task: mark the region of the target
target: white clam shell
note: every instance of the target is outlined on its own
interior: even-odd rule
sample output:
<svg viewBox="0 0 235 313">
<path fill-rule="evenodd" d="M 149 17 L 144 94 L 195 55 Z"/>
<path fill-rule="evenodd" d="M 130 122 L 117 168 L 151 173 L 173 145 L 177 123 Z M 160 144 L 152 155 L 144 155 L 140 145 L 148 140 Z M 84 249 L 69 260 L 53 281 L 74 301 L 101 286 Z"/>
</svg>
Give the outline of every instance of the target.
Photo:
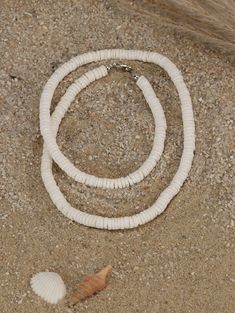
<svg viewBox="0 0 235 313">
<path fill-rule="evenodd" d="M 66 293 L 66 288 L 64 283 L 61 277 L 57 273 L 51 272 L 42 272 L 35 274 L 31 279 L 31 286 L 34 292 L 39 296 L 49 303 L 54 304 L 58 303 L 64 297 Z"/>
</svg>

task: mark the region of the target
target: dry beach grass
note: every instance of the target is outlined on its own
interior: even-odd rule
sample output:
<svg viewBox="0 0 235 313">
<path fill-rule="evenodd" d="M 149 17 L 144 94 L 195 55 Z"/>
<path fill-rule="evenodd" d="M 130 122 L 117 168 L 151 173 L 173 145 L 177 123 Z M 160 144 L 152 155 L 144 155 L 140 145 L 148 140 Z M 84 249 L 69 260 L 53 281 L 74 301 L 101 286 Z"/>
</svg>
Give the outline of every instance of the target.
<svg viewBox="0 0 235 313">
<path fill-rule="evenodd" d="M 226 53 L 234 62 L 235 48 L 235 0 L 223 0 L 225 1 L 216 0 L 150 0 L 130 2 L 131 1 L 121 0 L 124 7 L 141 15 L 152 18 L 154 20 L 163 23 L 183 33 L 188 35 L 195 40 L 202 42 Z"/>
<path fill-rule="evenodd" d="M 0 312 L 34 313 L 106 313 L 144 313 L 232 313 L 235 307 L 234 222 L 234 130 L 235 68 L 225 56 L 185 37 L 180 33 L 152 19 L 117 5 L 116 1 L 69 0 L 63 1 L 27 1 L 1 0 L 0 21 L 0 158 L 1 231 L 0 272 Z M 39 133 L 38 106 L 43 85 L 55 69 L 73 56 L 86 51 L 113 47 L 145 49 L 162 53 L 169 57 L 181 70 L 192 97 L 197 130 L 196 151 L 194 162 L 189 178 L 181 191 L 161 216 L 148 224 L 133 230 L 111 232 L 87 228 L 73 223 L 58 212 L 47 195 L 40 176 L 40 161 L 42 150 L 42 141 Z M 63 152 L 83 170 L 91 173 L 113 177 L 126 174 L 142 163 L 151 148 L 154 127 L 152 116 L 138 89 L 127 73 L 113 72 L 110 76 L 93 84 L 91 88 L 85 89 L 72 105 L 61 126 L 58 141 Z M 129 62 L 135 69 L 148 77 L 161 101 L 165 111 L 168 125 L 166 147 L 160 162 L 150 176 L 138 185 L 124 190 L 99 190 L 77 184 L 54 165 L 54 170 L 57 182 L 71 203 L 85 211 L 116 216 L 137 212 L 149 206 L 169 182 L 178 166 L 182 149 L 182 125 L 178 96 L 167 76 L 159 67 L 133 62 Z M 47 305 L 32 293 L 29 284 L 30 278 L 34 273 L 48 269 L 61 274 L 70 292 L 76 286 L 82 276 L 96 272 L 107 264 L 112 264 L 113 270 L 107 289 L 90 299 L 72 308 Z M 81 68 L 67 77 L 59 87 L 53 100 L 55 104 L 71 81 L 93 65 Z"/>
</svg>

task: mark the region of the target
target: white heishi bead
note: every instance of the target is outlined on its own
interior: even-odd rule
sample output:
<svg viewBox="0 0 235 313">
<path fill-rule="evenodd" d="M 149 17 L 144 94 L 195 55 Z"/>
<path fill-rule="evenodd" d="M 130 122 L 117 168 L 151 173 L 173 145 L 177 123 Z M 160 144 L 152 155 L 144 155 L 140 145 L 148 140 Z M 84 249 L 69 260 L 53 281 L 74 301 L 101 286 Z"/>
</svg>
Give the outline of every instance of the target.
<svg viewBox="0 0 235 313">
<path fill-rule="evenodd" d="M 57 273 L 51 272 L 39 272 L 31 278 L 31 282 L 30 282 L 32 290 L 39 296 L 47 302 L 51 304 L 56 304 L 65 297 L 66 293 L 66 288 L 64 283 L 61 277 Z"/>
</svg>

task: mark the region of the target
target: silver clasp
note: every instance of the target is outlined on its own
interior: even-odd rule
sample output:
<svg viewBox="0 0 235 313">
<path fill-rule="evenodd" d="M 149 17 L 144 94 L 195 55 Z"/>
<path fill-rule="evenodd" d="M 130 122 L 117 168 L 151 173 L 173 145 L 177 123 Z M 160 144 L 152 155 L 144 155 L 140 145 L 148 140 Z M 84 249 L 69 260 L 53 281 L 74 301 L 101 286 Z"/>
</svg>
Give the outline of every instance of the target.
<svg viewBox="0 0 235 313">
<path fill-rule="evenodd" d="M 106 67 L 109 72 L 112 68 L 114 68 L 118 70 L 122 70 L 126 72 L 129 72 L 136 81 L 138 80 L 139 76 L 135 73 L 133 71 L 132 67 L 130 67 L 130 66 L 126 64 L 113 63 L 111 64 L 107 64 Z"/>
</svg>

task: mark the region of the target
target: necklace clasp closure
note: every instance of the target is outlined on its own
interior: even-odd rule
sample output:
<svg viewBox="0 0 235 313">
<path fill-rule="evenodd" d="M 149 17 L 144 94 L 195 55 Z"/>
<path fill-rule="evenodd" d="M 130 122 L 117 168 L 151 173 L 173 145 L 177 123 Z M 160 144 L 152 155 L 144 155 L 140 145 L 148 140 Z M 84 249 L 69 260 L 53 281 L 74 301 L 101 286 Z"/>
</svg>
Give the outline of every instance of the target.
<svg viewBox="0 0 235 313">
<path fill-rule="evenodd" d="M 125 64 L 115 63 L 110 63 L 112 64 L 107 64 L 106 67 L 109 72 L 112 68 L 114 68 L 118 70 L 122 70 L 126 72 L 129 72 L 136 81 L 138 80 L 139 76 L 135 73 L 133 71 L 132 67 L 128 66 L 130 65 Z"/>
</svg>

